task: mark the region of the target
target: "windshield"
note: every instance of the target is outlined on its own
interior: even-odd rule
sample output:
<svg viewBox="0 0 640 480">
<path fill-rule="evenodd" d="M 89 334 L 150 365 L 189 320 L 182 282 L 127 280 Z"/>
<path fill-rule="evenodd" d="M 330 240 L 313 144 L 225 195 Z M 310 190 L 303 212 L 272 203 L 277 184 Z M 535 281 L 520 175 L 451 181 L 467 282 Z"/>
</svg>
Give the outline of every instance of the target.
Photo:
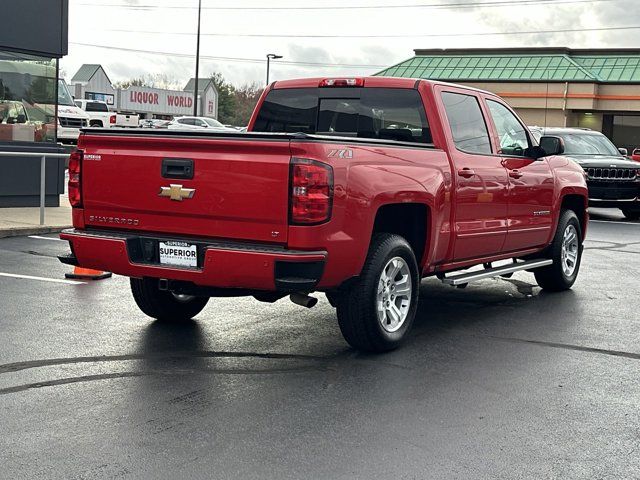
<svg viewBox="0 0 640 480">
<path fill-rule="evenodd" d="M 58 82 L 58 104 L 61 105 L 71 106 L 75 106 L 73 99 L 64 81 L 61 78 Z"/>
<path fill-rule="evenodd" d="M 216 127 L 221 128 L 219 127 L 224 127 L 223 124 L 222 124 L 216 120 L 209 118 L 203 118 L 203 119 L 208 125 L 212 127 Z"/>
<path fill-rule="evenodd" d="M 607 137 L 601 134 L 564 133 L 556 135 L 563 139 L 565 143 L 565 154 L 570 155 L 607 155 L 620 156 L 620 153 Z"/>
</svg>

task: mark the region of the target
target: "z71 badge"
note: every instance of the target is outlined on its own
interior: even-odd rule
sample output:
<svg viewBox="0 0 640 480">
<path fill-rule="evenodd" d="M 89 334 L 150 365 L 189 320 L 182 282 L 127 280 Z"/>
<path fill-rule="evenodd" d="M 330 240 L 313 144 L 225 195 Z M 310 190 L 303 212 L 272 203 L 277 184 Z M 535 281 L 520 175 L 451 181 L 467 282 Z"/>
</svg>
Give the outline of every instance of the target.
<svg viewBox="0 0 640 480">
<path fill-rule="evenodd" d="M 328 158 L 345 158 L 349 159 L 353 158 L 353 151 L 350 149 L 334 149 L 329 151 Z"/>
</svg>

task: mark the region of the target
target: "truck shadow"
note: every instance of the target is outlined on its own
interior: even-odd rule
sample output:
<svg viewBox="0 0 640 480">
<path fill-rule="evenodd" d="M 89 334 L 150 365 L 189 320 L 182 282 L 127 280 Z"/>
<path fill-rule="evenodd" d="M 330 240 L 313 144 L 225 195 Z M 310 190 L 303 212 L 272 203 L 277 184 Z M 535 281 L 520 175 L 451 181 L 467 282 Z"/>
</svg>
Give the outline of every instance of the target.
<svg viewBox="0 0 640 480">
<path fill-rule="evenodd" d="M 536 284 L 514 279 L 499 278 L 482 281 L 471 285 L 465 289 L 457 289 L 440 283 L 431 279 L 422 281 L 418 309 L 414 323 L 413 337 L 449 335 L 456 332 L 470 332 L 489 329 L 497 333 L 505 329 L 526 323 L 535 323 L 540 329 L 551 328 L 555 325 L 561 325 L 564 330 L 572 323 L 578 322 L 584 313 L 577 294 L 572 290 L 556 293 L 542 291 Z"/>
</svg>

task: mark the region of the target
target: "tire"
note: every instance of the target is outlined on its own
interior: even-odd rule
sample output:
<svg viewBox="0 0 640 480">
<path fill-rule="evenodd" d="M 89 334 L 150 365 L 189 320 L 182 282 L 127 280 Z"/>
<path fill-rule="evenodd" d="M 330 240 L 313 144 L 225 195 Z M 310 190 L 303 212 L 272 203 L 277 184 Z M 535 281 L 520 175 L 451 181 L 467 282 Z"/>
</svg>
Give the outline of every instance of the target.
<svg viewBox="0 0 640 480">
<path fill-rule="evenodd" d="M 636 210 L 626 209 L 622 209 L 622 212 L 625 217 L 626 218 L 630 220 L 636 220 L 640 219 L 640 209 Z"/>
<path fill-rule="evenodd" d="M 419 280 L 418 268 L 415 256 L 408 242 L 401 236 L 385 233 L 374 236 L 360 277 L 340 296 L 337 306 L 337 316 L 340 329 L 346 341 L 355 349 L 370 352 L 383 352 L 395 349 L 405 340 L 413 324 L 418 302 Z M 387 278 L 395 269 L 397 274 L 392 278 Z M 393 292 L 398 292 L 401 288 L 404 294 L 396 296 Z M 383 299 L 387 300 L 388 310 Z"/>
<path fill-rule="evenodd" d="M 571 210 L 562 210 L 554 238 L 548 250 L 548 258 L 553 259 L 553 265 L 534 270 L 535 277 L 539 286 L 548 291 L 562 291 L 570 289 L 576 281 L 579 272 L 582 254 L 582 235 L 580 223 L 575 213 Z"/>
<path fill-rule="evenodd" d="M 148 316 L 162 321 L 173 322 L 178 322 L 190 320 L 203 310 L 209 299 L 208 297 L 182 296 L 176 295 L 169 291 L 163 291 L 158 288 L 158 280 L 149 278 L 140 279 L 130 278 L 131 289 L 134 299 L 140 310 Z"/>
</svg>

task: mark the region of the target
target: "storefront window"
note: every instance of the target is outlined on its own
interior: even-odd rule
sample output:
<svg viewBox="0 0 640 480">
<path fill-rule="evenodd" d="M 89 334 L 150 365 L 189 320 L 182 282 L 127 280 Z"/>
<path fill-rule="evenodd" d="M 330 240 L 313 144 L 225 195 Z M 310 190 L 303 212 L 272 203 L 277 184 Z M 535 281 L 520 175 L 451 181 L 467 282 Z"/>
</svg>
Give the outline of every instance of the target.
<svg viewBox="0 0 640 480">
<path fill-rule="evenodd" d="M 5 52 L 0 52 L 0 142 L 24 141 L 29 142 L 54 142 L 56 134 L 56 112 L 57 72 L 55 59 Z M 63 97 L 69 95 L 65 88 Z M 69 100 L 64 97 L 65 103 Z"/>
</svg>

